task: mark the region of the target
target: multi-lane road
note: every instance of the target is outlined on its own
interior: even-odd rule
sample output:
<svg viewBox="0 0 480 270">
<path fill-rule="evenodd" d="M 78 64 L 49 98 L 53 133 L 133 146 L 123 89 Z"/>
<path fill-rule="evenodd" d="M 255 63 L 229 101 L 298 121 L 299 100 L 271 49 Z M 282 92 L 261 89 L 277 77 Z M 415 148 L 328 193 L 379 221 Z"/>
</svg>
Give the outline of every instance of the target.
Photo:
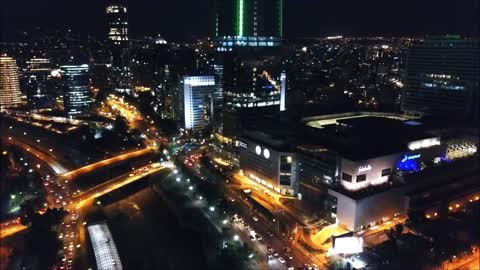
<svg viewBox="0 0 480 270">
<path fill-rule="evenodd" d="M 306 264 L 313 265 L 324 266 L 324 263 L 317 258 L 312 256 L 305 250 L 300 249 L 295 243 L 291 241 L 287 235 L 277 233 L 273 220 L 270 220 L 261 213 L 254 211 L 251 203 L 248 201 L 253 199 L 242 191 L 246 189 L 251 189 L 250 194 L 256 189 L 262 190 L 253 183 L 247 185 L 246 183 L 230 177 L 225 177 L 225 179 L 216 179 L 215 174 L 206 169 L 197 159 L 185 157 L 189 162 L 194 162 L 189 167 L 193 173 L 200 177 L 206 178 L 226 186 L 224 195 L 228 202 L 232 204 L 237 213 L 237 217 L 241 218 L 241 222 L 237 218 L 232 227 L 239 237 L 241 241 L 247 243 L 254 248 L 259 256 L 256 261 L 261 265 L 263 269 L 285 269 L 289 267 L 297 268 L 302 267 Z M 291 217 L 289 213 L 284 212 L 276 218 L 295 224 L 297 219 Z M 274 211 L 277 206 L 269 206 L 270 210 Z M 254 239 L 256 234 L 260 236 L 262 240 Z M 189 154 L 198 155 L 198 151 L 194 151 Z M 230 181 L 223 183 L 226 178 Z"/>
</svg>

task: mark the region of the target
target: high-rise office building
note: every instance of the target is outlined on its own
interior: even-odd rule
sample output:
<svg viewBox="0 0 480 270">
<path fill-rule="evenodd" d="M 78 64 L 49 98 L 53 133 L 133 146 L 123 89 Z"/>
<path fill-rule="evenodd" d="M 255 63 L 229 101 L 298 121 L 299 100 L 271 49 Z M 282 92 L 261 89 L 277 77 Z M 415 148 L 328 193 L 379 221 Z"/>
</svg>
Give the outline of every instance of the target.
<svg viewBox="0 0 480 270">
<path fill-rule="evenodd" d="M 282 92 L 285 93 L 285 84 L 286 74 L 282 72 L 281 59 L 278 50 L 256 50 L 248 47 L 239 49 L 227 54 L 228 62 L 224 63 L 224 71 L 223 75 L 224 85 L 224 99 L 225 107 L 229 110 L 236 110 L 246 108 L 275 107 L 279 111 L 285 107 L 281 102 Z"/>
<path fill-rule="evenodd" d="M 93 88 L 93 92 L 97 94 L 102 94 L 107 92 L 112 89 L 112 71 L 111 56 L 111 52 L 100 46 L 90 50 L 90 57 L 89 70 L 91 81 L 91 87 Z"/>
<path fill-rule="evenodd" d="M 461 38 L 457 36 L 442 36 L 428 39 L 419 44 L 413 46 L 409 49 L 407 61 L 407 83 L 402 98 L 402 110 L 408 114 L 419 115 L 450 115 L 472 117 L 478 118 L 479 114 L 480 68 L 480 44 L 479 40 Z"/>
<path fill-rule="evenodd" d="M 116 90 L 125 90 L 130 88 L 131 80 L 131 75 L 129 67 L 128 52 L 129 47 L 128 28 L 128 19 L 127 4 L 126 0 L 107 0 L 106 12 L 108 28 L 108 41 L 112 55 L 113 79 L 113 85 Z"/>
<path fill-rule="evenodd" d="M 52 91 L 50 91 L 49 79 L 51 76 L 51 64 L 49 59 L 41 58 L 33 58 L 27 61 L 26 84 L 26 91 L 28 102 L 29 107 L 33 109 L 51 108 L 53 105 L 53 96 Z"/>
<path fill-rule="evenodd" d="M 117 48 L 123 48 L 127 47 L 128 43 L 128 29 L 127 4 L 125 0 L 108 0 L 107 2 L 106 11 L 108 27 L 108 39 L 113 46 Z"/>
<path fill-rule="evenodd" d="M 18 69 L 17 65 L 16 60 L 10 57 L 0 57 L 0 108 L 6 108 L 17 107 L 21 105 L 21 95 L 18 74 Z"/>
<path fill-rule="evenodd" d="M 186 76 L 181 79 L 179 92 L 180 96 L 179 109 L 180 109 L 179 114 L 183 116 L 183 123 L 186 130 L 202 130 L 210 123 L 214 115 L 214 94 L 217 89 L 214 76 Z"/>
<path fill-rule="evenodd" d="M 216 156 L 233 164 L 238 164 L 238 138 L 248 125 L 263 114 L 275 114 L 285 109 L 286 74 L 283 69 L 281 39 L 283 35 L 283 0 L 217 0 L 215 4 L 216 17 L 215 26 L 215 74 L 223 95 L 222 121 L 221 125 L 216 127 L 217 131 L 215 145 Z"/>
<path fill-rule="evenodd" d="M 89 69 L 88 65 L 70 65 L 68 66 L 61 66 L 61 74 L 64 86 L 64 103 L 65 111 L 68 117 L 74 118 L 78 116 L 84 116 L 89 114 L 92 101 L 89 83 Z"/>
<path fill-rule="evenodd" d="M 218 0 L 214 2 L 216 14 L 215 19 L 215 37 L 232 36 L 252 36 L 250 37 L 264 36 L 283 37 L 283 0 Z"/>
</svg>

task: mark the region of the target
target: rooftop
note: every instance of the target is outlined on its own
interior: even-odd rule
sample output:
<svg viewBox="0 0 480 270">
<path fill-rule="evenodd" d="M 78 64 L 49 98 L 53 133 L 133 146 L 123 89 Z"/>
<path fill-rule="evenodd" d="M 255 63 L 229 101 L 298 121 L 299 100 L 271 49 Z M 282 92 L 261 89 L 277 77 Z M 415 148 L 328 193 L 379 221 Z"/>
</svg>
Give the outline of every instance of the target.
<svg viewBox="0 0 480 270">
<path fill-rule="evenodd" d="M 435 137 L 427 132 L 422 123 L 418 121 L 401 115 L 372 113 L 352 113 L 338 115 L 324 116 L 320 119 L 306 121 L 307 135 L 305 139 L 310 144 L 317 145 L 322 147 L 339 153 L 344 157 L 353 160 L 364 160 L 372 158 L 391 154 L 404 152 L 408 149 L 407 144 L 414 141 Z"/>
<path fill-rule="evenodd" d="M 118 252 L 107 224 L 104 222 L 90 225 L 87 228 L 92 244 L 98 269 L 107 270 L 119 270 L 123 269 Z"/>
</svg>

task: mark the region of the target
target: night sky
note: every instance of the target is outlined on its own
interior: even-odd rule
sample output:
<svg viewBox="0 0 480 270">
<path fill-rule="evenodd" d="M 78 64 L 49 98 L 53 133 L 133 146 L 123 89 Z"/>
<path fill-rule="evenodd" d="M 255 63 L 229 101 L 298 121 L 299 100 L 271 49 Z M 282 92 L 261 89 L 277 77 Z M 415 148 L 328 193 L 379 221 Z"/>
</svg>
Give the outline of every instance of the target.
<svg viewBox="0 0 480 270">
<path fill-rule="evenodd" d="M 478 35 L 479 7 L 478 0 L 406 0 L 400 1 L 384 0 L 284 0 L 286 5 L 285 32 L 287 38 L 341 34 L 346 35 L 385 35 L 389 36 L 458 33 L 464 35 Z M 102 39 L 105 33 L 104 0 L 4 0 L 2 4 L 0 28 L 3 40 L 13 40 L 19 30 L 27 30 L 37 26 L 53 29 L 62 29 L 69 28 L 83 35 L 89 34 Z M 213 15 L 213 0 L 129 0 L 129 20 L 131 28 L 130 34 L 137 37 L 159 33 L 171 40 L 178 40 L 211 35 Z"/>
</svg>

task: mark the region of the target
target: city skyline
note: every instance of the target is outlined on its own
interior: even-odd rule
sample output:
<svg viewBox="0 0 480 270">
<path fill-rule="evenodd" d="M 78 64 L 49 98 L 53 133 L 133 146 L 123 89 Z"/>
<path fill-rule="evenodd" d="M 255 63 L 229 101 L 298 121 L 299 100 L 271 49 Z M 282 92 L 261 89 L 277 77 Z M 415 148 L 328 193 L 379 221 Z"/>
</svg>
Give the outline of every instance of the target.
<svg viewBox="0 0 480 270">
<path fill-rule="evenodd" d="M 0 269 L 61 270 L 93 269 L 104 270 L 310 270 L 461 269 L 478 270 L 480 259 L 480 162 L 480 39 L 477 35 L 478 0 L 450 1 L 423 1 L 215 0 L 184 1 L 122 0 L 47 1 L 20 0 L 2 5 L 0 53 L 0 263 Z"/>
<path fill-rule="evenodd" d="M 477 1 L 469 0 L 460 2 L 427 0 L 420 3 L 408 1 L 393 6 L 381 1 L 366 4 L 348 0 L 324 3 L 304 0 L 299 1 L 285 1 L 285 23 L 284 30 L 286 38 L 291 38 L 336 35 L 340 34 L 356 36 L 360 35 L 413 36 L 432 34 L 459 34 L 467 36 L 478 36 L 479 30 L 478 25 L 472 24 L 478 16 L 479 6 Z M 70 29 L 83 35 L 90 35 L 103 40 L 106 30 L 104 13 L 105 1 L 90 1 L 74 3 L 64 3 L 56 1 L 48 5 L 31 0 L 4 3 L 2 15 L 2 41 L 16 40 L 18 31 L 27 31 L 34 27 L 50 29 Z M 213 36 L 213 0 L 188 2 L 189 9 L 184 7 L 186 3 L 180 2 L 129 1 L 129 17 L 132 38 L 159 33 L 172 40 L 182 40 L 205 36 Z M 19 12 L 26 5 L 30 8 Z M 83 15 L 89 13 L 88 19 Z"/>
</svg>

